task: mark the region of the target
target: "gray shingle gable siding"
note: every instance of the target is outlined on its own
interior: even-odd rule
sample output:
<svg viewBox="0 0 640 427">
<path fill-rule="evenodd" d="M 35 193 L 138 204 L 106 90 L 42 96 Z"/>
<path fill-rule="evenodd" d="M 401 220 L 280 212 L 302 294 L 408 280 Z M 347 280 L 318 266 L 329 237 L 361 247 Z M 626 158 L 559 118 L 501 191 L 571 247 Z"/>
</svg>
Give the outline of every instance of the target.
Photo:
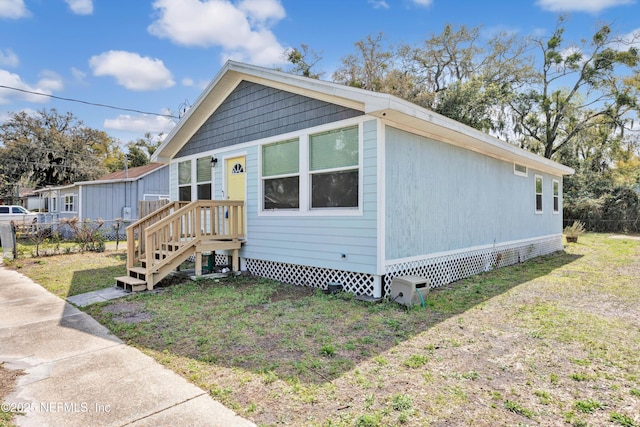
<svg viewBox="0 0 640 427">
<path fill-rule="evenodd" d="M 180 157 L 273 136 L 363 115 L 363 112 L 277 89 L 246 81 L 242 81 L 236 88 L 181 149 L 175 157 Z"/>
</svg>

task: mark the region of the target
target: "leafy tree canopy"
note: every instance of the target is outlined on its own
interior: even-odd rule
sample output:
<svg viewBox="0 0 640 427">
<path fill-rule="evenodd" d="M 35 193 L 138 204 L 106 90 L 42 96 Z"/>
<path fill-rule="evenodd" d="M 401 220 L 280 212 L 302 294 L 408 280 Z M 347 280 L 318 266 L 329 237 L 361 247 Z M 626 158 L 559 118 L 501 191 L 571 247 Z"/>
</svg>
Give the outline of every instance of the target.
<svg viewBox="0 0 640 427">
<path fill-rule="evenodd" d="M 0 174 L 8 182 L 14 185 L 18 183 L 29 184 L 38 187 L 61 185 L 79 181 L 96 179 L 107 172 L 106 164 L 118 155 L 117 141 L 102 131 L 87 127 L 71 113 L 60 114 L 54 109 L 40 111 L 32 115 L 22 112 L 14 113 L 9 120 L 0 126 Z"/>
</svg>

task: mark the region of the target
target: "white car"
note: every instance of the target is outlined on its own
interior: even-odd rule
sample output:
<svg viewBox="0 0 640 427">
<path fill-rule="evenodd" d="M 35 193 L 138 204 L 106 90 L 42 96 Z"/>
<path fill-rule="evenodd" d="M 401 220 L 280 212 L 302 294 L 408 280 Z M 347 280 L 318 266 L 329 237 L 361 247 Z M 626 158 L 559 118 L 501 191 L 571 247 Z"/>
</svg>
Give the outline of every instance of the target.
<svg viewBox="0 0 640 427">
<path fill-rule="evenodd" d="M 37 221 L 38 214 L 29 211 L 22 206 L 14 205 L 0 205 L 0 224 L 7 224 L 13 221 L 17 224 L 31 224 Z"/>
</svg>

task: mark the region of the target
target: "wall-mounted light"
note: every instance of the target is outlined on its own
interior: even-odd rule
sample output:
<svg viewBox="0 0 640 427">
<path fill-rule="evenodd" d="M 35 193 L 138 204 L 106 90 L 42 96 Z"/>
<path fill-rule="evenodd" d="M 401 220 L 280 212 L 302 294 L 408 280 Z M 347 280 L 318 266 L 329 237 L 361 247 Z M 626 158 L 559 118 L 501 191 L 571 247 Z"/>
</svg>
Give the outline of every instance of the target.
<svg viewBox="0 0 640 427">
<path fill-rule="evenodd" d="M 219 160 L 215 157 L 212 157 L 211 159 L 211 163 L 212 167 L 215 167 L 218 161 Z"/>
</svg>

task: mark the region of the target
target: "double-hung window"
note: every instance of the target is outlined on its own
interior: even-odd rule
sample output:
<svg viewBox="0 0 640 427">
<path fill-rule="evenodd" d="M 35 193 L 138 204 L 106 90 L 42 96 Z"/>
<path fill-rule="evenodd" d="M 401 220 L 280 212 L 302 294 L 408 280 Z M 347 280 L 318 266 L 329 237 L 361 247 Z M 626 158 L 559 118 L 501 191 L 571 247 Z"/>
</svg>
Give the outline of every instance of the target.
<svg viewBox="0 0 640 427">
<path fill-rule="evenodd" d="M 196 159 L 196 175 L 197 195 L 197 199 L 202 200 L 211 200 L 212 190 L 212 175 L 211 156 Z"/>
<path fill-rule="evenodd" d="M 299 145 L 299 138 L 268 144 L 262 146 L 262 170 L 263 192 L 263 209 L 267 210 L 280 209 L 298 209 L 300 205 Z"/>
<path fill-rule="evenodd" d="M 557 180 L 553 180 L 553 212 L 555 213 L 559 213 L 559 181 Z"/>
<path fill-rule="evenodd" d="M 535 213 L 542 213 L 543 209 L 543 177 L 539 175 L 535 175 Z"/>
<path fill-rule="evenodd" d="M 191 201 L 191 160 L 187 160 L 178 163 L 178 201 Z"/>
<path fill-rule="evenodd" d="M 346 128 L 333 130 L 309 136 L 309 168 L 311 191 L 310 200 L 312 209 L 319 208 L 358 208 L 359 160 L 359 138 L 358 125 Z"/>
</svg>

